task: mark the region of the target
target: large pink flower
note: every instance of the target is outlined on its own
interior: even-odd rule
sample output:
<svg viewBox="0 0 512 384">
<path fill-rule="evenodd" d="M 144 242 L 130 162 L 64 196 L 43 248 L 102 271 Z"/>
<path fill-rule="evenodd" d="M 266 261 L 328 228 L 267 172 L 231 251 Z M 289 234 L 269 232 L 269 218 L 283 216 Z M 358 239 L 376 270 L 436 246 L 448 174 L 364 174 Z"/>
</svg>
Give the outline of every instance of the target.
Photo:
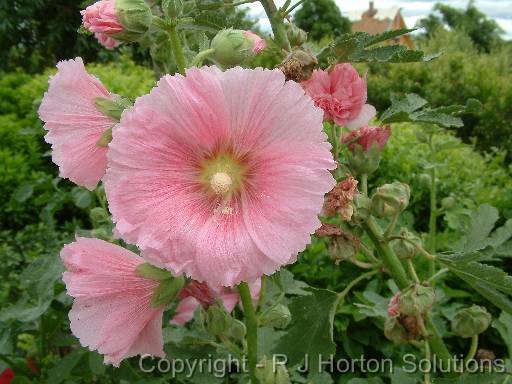
<svg viewBox="0 0 512 384">
<path fill-rule="evenodd" d="M 67 269 L 63 277 L 69 295 L 75 298 L 72 309 L 69 314 L 73 334 L 79 338 L 82 345 L 105 355 L 105 362 L 118 366 L 124 358 L 147 353 L 163 358 L 162 317 L 164 306 L 155 308 L 151 306 L 151 298 L 159 283 L 158 281 L 140 277 L 135 270 L 144 260 L 128 250 L 101 240 L 88 238 L 78 238 L 75 242 L 65 246 L 61 252 L 61 257 Z"/>
<path fill-rule="evenodd" d="M 350 129 L 356 129 L 367 124 L 369 120 L 375 116 L 376 112 L 374 107 L 366 103 L 367 99 L 367 87 L 365 79 L 361 78 L 353 66 L 349 64 L 337 64 L 330 72 L 322 70 L 315 70 L 309 80 L 301 83 L 308 95 L 314 100 L 315 104 L 324 111 L 324 119 L 327 121 L 333 121 L 339 125 L 348 127 Z"/>
<path fill-rule="evenodd" d="M 79 185 L 93 190 L 106 171 L 106 147 L 97 145 L 98 141 L 104 132 L 115 124 L 114 120 L 100 112 L 95 105 L 94 99 L 99 98 L 113 99 L 114 95 L 110 93 L 97 78 L 87 73 L 81 58 L 57 63 L 58 73 L 50 79 L 49 90 L 45 94 L 38 112 L 40 117 L 45 123 L 44 127 L 48 132 L 44 139 L 52 145 L 52 159 L 59 167 L 61 177 L 67 178 Z"/>
<path fill-rule="evenodd" d="M 195 310 L 200 306 L 207 308 L 211 305 L 220 300 L 228 313 L 232 312 L 234 308 L 241 300 L 237 290 L 233 288 L 228 288 L 220 286 L 211 289 L 207 284 L 193 281 L 182 289 L 179 295 L 181 300 L 176 308 L 175 314 L 170 324 L 183 325 L 192 320 Z M 249 285 L 252 298 L 254 303 L 258 302 L 261 286 L 261 278 Z"/>
<path fill-rule="evenodd" d="M 109 149 L 109 162 L 105 183 L 110 208 L 119 234 L 127 241 L 138 244 L 146 258 L 177 273 L 184 272 L 195 280 L 205 281 L 211 286 L 231 286 L 242 281 L 252 281 L 264 274 L 271 274 L 282 265 L 296 261 L 297 254 L 310 242 L 310 236 L 320 225 L 317 215 L 322 209 L 324 194 L 335 185 L 329 170 L 335 167 L 325 135 L 322 130 L 322 114 L 296 82 L 285 82 L 284 75 L 278 70 L 232 68 L 224 72 L 212 67 L 188 70 L 186 78 L 179 75 L 163 77 L 151 93 L 138 99 L 133 108 L 124 112 Z"/>
<path fill-rule="evenodd" d="M 115 0 L 100 0 L 81 11 L 83 26 L 88 30 L 93 33 L 100 43 L 107 48 L 112 49 L 121 43 L 110 36 L 116 33 L 122 32 L 124 29 L 123 25 L 119 21 L 115 11 Z"/>
</svg>

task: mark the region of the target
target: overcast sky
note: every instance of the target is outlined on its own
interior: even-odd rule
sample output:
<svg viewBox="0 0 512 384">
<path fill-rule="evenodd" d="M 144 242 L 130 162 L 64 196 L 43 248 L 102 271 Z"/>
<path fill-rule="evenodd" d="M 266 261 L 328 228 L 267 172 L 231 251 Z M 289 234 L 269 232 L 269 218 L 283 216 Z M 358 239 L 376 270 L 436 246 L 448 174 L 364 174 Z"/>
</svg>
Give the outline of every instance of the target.
<svg viewBox="0 0 512 384">
<path fill-rule="evenodd" d="M 468 2 L 467 0 L 435 0 L 431 1 L 427 0 L 374 0 L 375 8 L 397 6 L 402 8 L 402 13 L 405 18 L 408 27 L 413 27 L 418 19 L 428 15 L 436 2 L 444 3 L 454 7 L 465 8 Z M 476 0 L 475 5 L 482 11 L 490 17 L 496 20 L 501 27 L 505 32 L 503 37 L 507 39 L 512 39 L 512 0 Z M 368 1 L 362 0 L 335 0 L 342 12 L 348 12 L 358 10 L 362 11 L 368 8 Z M 263 29 L 269 29 L 269 24 L 264 12 L 259 3 L 254 3 L 250 5 L 253 16 L 260 19 L 260 23 Z M 276 3 L 280 7 L 284 2 L 284 0 L 277 0 Z M 292 4 L 296 1 L 297 0 L 292 0 Z"/>
</svg>

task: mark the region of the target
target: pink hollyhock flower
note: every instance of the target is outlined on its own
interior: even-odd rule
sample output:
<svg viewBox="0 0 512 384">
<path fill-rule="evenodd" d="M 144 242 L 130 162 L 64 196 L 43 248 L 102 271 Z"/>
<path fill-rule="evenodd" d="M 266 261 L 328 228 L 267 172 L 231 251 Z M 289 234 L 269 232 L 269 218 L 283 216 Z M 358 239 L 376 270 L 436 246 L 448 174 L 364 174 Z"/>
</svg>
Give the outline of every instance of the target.
<svg viewBox="0 0 512 384">
<path fill-rule="evenodd" d="M 49 80 L 49 89 L 45 94 L 38 112 L 40 117 L 45 123 L 44 127 L 48 132 L 44 139 L 52 145 L 52 161 L 59 166 L 60 176 L 93 190 L 105 172 L 107 160 L 106 156 L 107 148 L 96 144 L 104 132 L 116 123 L 113 119 L 100 112 L 95 104 L 95 98 L 113 99 L 114 95 L 110 93 L 97 78 L 87 73 L 81 57 L 74 60 L 62 61 L 57 64 L 58 73 Z"/>
<path fill-rule="evenodd" d="M 265 40 L 263 39 L 259 36 L 251 31 L 247 30 L 245 30 L 244 32 L 243 30 L 244 37 L 245 36 L 253 41 L 253 45 L 252 49 L 253 53 L 257 54 L 258 53 L 265 49 L 267 45 L 266 44 Z"/>
<path fill-rule="evenodd" d="M 354 151 L 357 145 L 361 146 L 364 152 L 368 152 L 373 146 L 375 146 L 382 150 L 386 144 L 391 134 L 391 130 L 390 126 L 382 127 L 366 127 L 361 128 L 346 135 L 342 136 L 342 143 L 347 144 L 349 149 L 352 151 Z"/>
<path fill-rule="evenodd" d="M 317 216 L 322 207 L 324 195 L 336 183 L 328 170 L 336 168 L 322 126 L 322 115 L 298 84 L 285 81 L 282 71 L 234 68 L 223 72 L 214 67 L 189 69 L 186 76 L 164 76 L 150 94 L 138 99 L 133 108 L 124 112 L 109 148 L 109 162 L 105 183 L 110 208 L 118 231 L 124 239 L 138 245 L 147 259 L 178 274 L 184 272 L 195 280 L 207 282 L 211 286 L 231 286 L 243 281 L 252 281 L 264 274 L 271 274 L 282 265 L 296 261 L 297 254 L 310 242 L 310 236 L 321 224 Z"/>
<path fill-rule="evenodd" d="M 392 317 L 396 317 L 400 315 L 398 304 L 398 302 L 400 298 L 400 292 L 397 292 L 391 299 L 388 305 L 387 311 L 389 316 Z"/>
<path fill-rule="evenodd" d="M 10 384 L 13 379 L 14 379 L 15 375 L 14 371 L 10 368 L 9 367 L 5 369 L 4 369 L 0 375 L 0 384 Z"/>
<path fill-rule="evenodd" d="M 111 49 L 119 45 L 120 42 L 110 37 L 110 35 L 121 32 L 125 29 L 117 18 L 115 8 L 115 0 L 100 0 L 81 11 L 83 26 L 88 30 L 93 33 L 100 43 L 107 48 Z"/>
<path fill-rule="evenodd" d="M 129 251 L 116 245 L 97 239 L 78 237 L 76 241 L 65 246 L 61 252 L 61 257 L 67 269 L 63 276 L 69 295 L 75 298 L 69 317 L 73 334 L 78 337 L 82 345 L 105 355 L 105 362 L 118 366 L 123 359 L 140 354 L 150 354 L 164 358 L 162 331 L 162 317 L 165 305 L 155 308 L 151 306 L 151 298 L 160 282 L 142 277 L 135 270 L 145 260 Z"/>
<path fill-rule="evenodd" d="M 227 312 L 231 313 L 236 305 L 241 302 L 241 300 L 237 290 L 220 286 L 215 288 L 210 288 L 207 284 L 195 281 L 193 281 L 183 288 L 179 295 L 181 300 L 176 309 L 176 312 L 170 324 L 179 325 L 183 325 L 193 319 L 195 310 L 201 305 L 205 309 L 212 305 L 218 300 L 222 302 Z M 261 279 L 259 279 L 249 285 L 252 298 L 255 304 L 258 300 L 261 287 Z"/>
<path fill-rule="evenodd" d="M 367 87 L 365 79 L 361 78 L 353 66 L 349 64 L 337 64 L 330 72 L 322 70 L 315 70 L 310 79 L 301 83 L 308 95 L 314 100 L 315 104 L 324 111 L 324 121 L 332 121 L 341 126 L 345 126 L 350 129 L 356 129 L 367 124 L 371 118 L 375 117 L 376 111 L 374 107 L 366 103 L 367 99 Z"/>
</svg>

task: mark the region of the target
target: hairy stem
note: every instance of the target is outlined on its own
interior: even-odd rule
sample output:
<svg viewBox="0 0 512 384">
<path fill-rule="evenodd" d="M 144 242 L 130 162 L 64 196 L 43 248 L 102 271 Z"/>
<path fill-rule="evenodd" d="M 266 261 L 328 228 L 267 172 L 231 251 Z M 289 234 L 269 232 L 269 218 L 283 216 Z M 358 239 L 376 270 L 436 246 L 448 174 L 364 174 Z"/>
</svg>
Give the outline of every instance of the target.
<svg viewBox="0 0 512 384">
<path fill-rule="evenodd" d="M 478 335 L 473 335 L 475 336 L 472 336 L 470 348 L 465 358 L 464 359 L 464 363 L 468 363 L 469 361 L 475 357 L 477 351 L 478 345 Z"/>
<path fill-rule="evenodd" d="M 273 0 L 260 0 L 261 3 L 267 15 L 271 25 L 274 36 L 275 42 L 283 49 L 287 51 L 291 51 L 291 47 L 286 32 L 285 27 L 282 16 L 279 12 Z"/>
<path fill-rule="evenodd" d="M 365 195 L 366 197 L 368 194 L 368 175 L 366 174 L 362 174 L 361 177 L 361 193 Z"/>
<path fill-rule="evenodd" d="M 180 74 L 185 75 L 186 63 L 185 58 L 180 40 L 175 27 L 173 26 L 167 29 L 169 36 L 171 45 L 178 69 Z"/>
<path fill-rule="evenodd" d="M 242 282 L 238 287 L 243 306 L 244 312 L 245 322 L 247 330 L 246 340 L 247 342 L 247 352 L 249 373 L 251 384 L 258 384 L 259 382 L 256 376 L 257 354 L 257 321 L 255 312 L 249 287 L 246 282 Z"/>
</svg>

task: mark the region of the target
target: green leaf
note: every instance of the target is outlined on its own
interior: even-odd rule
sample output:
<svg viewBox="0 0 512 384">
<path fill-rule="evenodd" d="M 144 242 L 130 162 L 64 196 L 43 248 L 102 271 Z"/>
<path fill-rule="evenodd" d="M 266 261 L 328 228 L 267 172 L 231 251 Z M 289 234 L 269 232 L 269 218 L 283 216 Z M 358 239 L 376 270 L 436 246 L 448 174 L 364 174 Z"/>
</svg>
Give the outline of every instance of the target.
<svg viewBox="0 0 512 384">
<path fill-rule="evenodd" d="M 337 305 L 339 301 L 339 295 L 334 292 L 322 289 L 308 288 L 307 290 L 312 294 L 305 296 L 298 296 L 291 300 L 289 307 L 292 317 L 292 322 L 286 332 L 277 345 L 274 352 L 287 355 L 290 366 L 301 363 L 306 355 L 311 359 L 310 366 L 318 366 L 320 355 L 327 356 L 335 353 L 336 349 L 336 345 L 333 341 L 333 320 Z"/>
<path fill-rule="evenodd" d="M 360 32 L 343 34 L 337 38 L 323 49 L 318 56 L 318 60 L 322 62 L 327 62 L 331 64 L 337 62 L 391 62 L 393 63 L 406 62 L 429 61 L 439 56 L 438 54 L 430 55 L 425 55 L 424 51 L 415 50 L 411 50 L 401 45 L 388 45 L 371 48 L 368 48 L 372 46 L 400 36 L 413 31 L 413 29 L 400 29 L 389 31 L 376 35 L 372 35 L 364 32 Z"/>
<path fill-rule="evenodd" d="M 70 353 L 61 359 L 57 361 L 57 364 L 48 371 L 47 384 L 59 384 L 70 378 L 72 370 L 76 367 L 79 362 L 86 352 L 84 349 L 80 348 L 74 350 Z"/>
<path fill-rule="evenodd" d="M 493 229 L 499 217 L 499 213 L 497 209 L 485 203 L 484 205 L 480 206 L 478 210 L 471 215 L 471 221 L 469 229 L 466 233 L 464 242 L 460 250 L 466 252 L 478 250 L 485 248 L 488 244 L 487 238 Z"/>
<path fill-rule="evenodd" d="M 88 355 L 88 365 L 91 372 L 97 375 L 101 375 L 105 373 L 107 366 L 103 363 L 104 359 L 103 356 L 96 352 L 91 351 Z"/>
<path fill-rule="evenodd" d="M 167 304 L 173 300 L 184 285 L 184 276 L 162 280 L 157 288 L 153 294 L 151 301 L 151 306 L 155 308 L 163 305 Z"/>
<path fill-rule="evenodd" d="M 502 312 L 499 318 L 494 320 L 492 324 L 493 328 L 495 328 L 500 334 L 504 342 L 508 349 L 509 357 L 512 357 L 512 315 L 506 312 Z"/>
<path fill-rule="evenodd" d="M 24 202 L 31 197 L 34 191 L 33 188 L 32 184 L 26 182 L 24 183 L 23 183 L 14 191 L 13 196 L 16 201 L 20 202 Z"/>
<path fill-rule="evenodd" d="M 165 280 L 173 278 L 172 274 L 167 270 L 159 268 L 148 263 L 144 263 L 139 265 L 136 269 L 136 271 L 139 276 L 154 280 Z"/>
<path fill-rule="evenodd" d="M 78 208 L 86 209 L 87 208 L 91 205 L 92 201 L 92 193 L 84 188 L 78 187 L 74 187 L 71 192 L 73 201 Z"/>
</svg>

